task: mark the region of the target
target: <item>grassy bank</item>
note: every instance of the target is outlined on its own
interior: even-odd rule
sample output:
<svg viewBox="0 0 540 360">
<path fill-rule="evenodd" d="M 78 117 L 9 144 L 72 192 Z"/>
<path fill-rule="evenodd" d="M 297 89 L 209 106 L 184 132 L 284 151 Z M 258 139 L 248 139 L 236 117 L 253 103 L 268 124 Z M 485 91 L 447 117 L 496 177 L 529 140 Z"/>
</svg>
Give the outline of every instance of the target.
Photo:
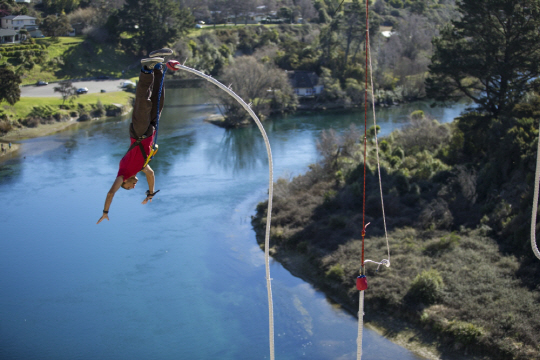
<svg viewBox="0 0 540 360">
<path fill-rule="evenodd" d="M 4 119 L 0 121 L 2 132 L 0 140 L 5 141 L 17 141 L 23 139 L 49 135 L 63 130 L 76 124 L 78 120 L 87 120 L 109 116 L 117 116 L 127 112 L 131 107 L 131 101 L 133 94 L 126 92 L 110 92 L 112 93 L 87 94 L 70 101 L 63 102 L 61 98 L 57 97 L 22 98 L 14 106 L 4 102 L 0 103 Z"/>
<path fill-rule="evenodd" d="M 121 104 L 128 104 L 134 95 L 130 93 L 122 91 L 120 92 L 113 92 L 93 94 L 87 94 L 75 98 L 72 102 L 67 100 L 64 104 L 60 96 L 52 97 L 23 97 L 14 106 L 6 102 L 0 102 L 0 107 L 10 119 L 17 118 L 24 118 L 30 115 L 35 107 L 49 106 L 59 109 L 63 105 L 72 105 L 78 106 L 78 104 L 85 106 L 90 106 L 99 102 L 100 102 L 104 105 Z"/>
</svg>

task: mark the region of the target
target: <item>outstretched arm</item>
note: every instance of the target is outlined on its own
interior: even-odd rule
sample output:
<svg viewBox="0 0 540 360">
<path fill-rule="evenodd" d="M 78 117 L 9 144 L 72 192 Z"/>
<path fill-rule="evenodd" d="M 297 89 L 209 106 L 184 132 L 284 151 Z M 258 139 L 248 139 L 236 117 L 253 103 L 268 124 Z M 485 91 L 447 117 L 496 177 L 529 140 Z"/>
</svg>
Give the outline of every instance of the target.
<svg viewBox="0 0 540 360">
<path fill-rule="evenodd" d="M 150 194 L 154 194 L 155 177 L 154 172 L 148 164 L 146 167 L 141 170 L 145 173 L 147 179 L 149 190 L 147 193 L 147 197 L 145 199 L 141 204 L 145 204 L 152 201 L 152 199 L 153 195 L 148 195 L 148 193 Z"/>
<path fill-rule="evenodd" d="M 103 213 L 102 217 L 98 220 L 97 224 L 98 224 L 105 219 L 109 220 L 108 213 L 111 204 L 114 196 L 116 192 L 121 186 L 123 182 L 123 178 L 122 176 L 118 176 L 115 180 L 113 184 L 106 197 Z"/>
</svg>

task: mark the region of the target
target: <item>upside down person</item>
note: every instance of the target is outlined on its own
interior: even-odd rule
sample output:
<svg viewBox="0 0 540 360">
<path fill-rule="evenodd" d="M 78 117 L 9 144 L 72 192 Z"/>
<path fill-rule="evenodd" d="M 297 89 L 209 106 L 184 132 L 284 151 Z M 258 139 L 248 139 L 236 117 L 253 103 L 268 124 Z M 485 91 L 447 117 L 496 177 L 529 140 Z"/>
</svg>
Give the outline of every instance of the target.
<svg viewBox="0 0 540 360">
<path fill-rule="evenodd" d="M 148 155 L 152 149 L 158 117 L 158 96 L 164 72 L 164 57 L 174 54 L 171 49 L 164 48 L 150 53 L 148 58 L 141 60 L 142 66 L 137 87 L 131 123 L 129 129 L 131 144 L 127 152 L 119 163 L 119 170 L 116 178 L 106 197 L 103 213 L 97 224 L 105 219 L 109 220 L 108 213 L 115 193 L 121 187 L 127 190 L 134 189 L 138 181 L 136 174 L 140 171 L 145 173 L 149 187 L 142 205 L 152 201 L 153 196 L 160 190 L 154 192 L 155 180 L 154 172 L 149 165 L 145 165 Z M 174 60 L 169 60 L 165 65 L 171 70 L 175 71 L 180 68 L 180 64 Z M 164 102 L 165 89 L 163 87 L 159 101 L 159 113 L 161 114 Z"/>
</svg>

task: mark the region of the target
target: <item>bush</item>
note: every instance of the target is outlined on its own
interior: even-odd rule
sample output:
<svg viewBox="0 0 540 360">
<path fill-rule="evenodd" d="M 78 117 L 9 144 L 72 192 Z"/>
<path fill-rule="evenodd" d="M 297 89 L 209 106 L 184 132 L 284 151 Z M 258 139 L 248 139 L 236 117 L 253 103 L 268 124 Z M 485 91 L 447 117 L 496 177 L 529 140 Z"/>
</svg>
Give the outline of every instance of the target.
<svg viewBox="0 0 540 360">
<path fill-rule="evenodd" d="M 340 264 L 336 264 L 332 266 L 331 266 L 327 272 L 325 274 L 329 279 L 341 281 L 343 278 L 345 274 L 345 272 L 343 268 Z"/>
<path fill-rule="evenodd" d="M 407 296 L 409 302 L 418 302 L 427 305 L 435 304 L 441 297 L 441 293 L 443 285 L 443 281 L 442 277 L 438 271 L 434 269 L 425 270 L 418 274 L 412 282 L 409 289 Z"/>
<path fill-rule="evenodd" d="M 11 130 L 12 129 L 12 125 L 9 121 L 5 120 L 1 120 L 0 123 L 0 134 L 4 134 Z"/>
<path fill-rule="evenodd" d="M 27 118 L 22 120 L 21 123 L 23 125 L 30 128 L 33 128 L 38 126 L 40 122 L 40 119 L 38 118 L 29 117 Z"/>
<path fill-rule="evenodd" d="M 459 243 L 460 237 L 454 233 L 444 236 L 438 240 L 434 240 L 426 245 L 425 254 L 433 256 L 447 251 L 453 250 Z"/>
<path fill-rule="evenodd" d="M 484 333 L 483 327 L 479 327 L 471 323 L 456 320 L 450 322 L 448 328 L 444 331 L 453 337 L 458 341 L 466 345 L 472 344 L 476 342 Z"/>
</svg>

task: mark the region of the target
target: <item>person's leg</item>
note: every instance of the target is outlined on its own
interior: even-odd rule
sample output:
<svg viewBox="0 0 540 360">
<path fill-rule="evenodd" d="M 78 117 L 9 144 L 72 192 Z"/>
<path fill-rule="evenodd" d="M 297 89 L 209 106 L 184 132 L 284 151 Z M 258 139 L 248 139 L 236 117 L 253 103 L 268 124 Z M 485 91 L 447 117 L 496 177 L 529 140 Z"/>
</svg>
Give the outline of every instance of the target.
<svg viewBox="0 0 540 360">
<path fill-rule="evenodd" d="M 151 122 L 152 114 L 151 116 L 152 106 L 152 95 L 155 81 L 154 70 L 148 67 L 153 67 L 158 63 L 162 62 L 163 58 L 155 58 L 153 59 L 142 59 L 143 67 L 139 76 L 139 81 L 137 86 L 132 118 L 132 122 L 130 128 L 130 136 L 134 138 L 138 138 L 146 134 Z"/>
<path fill-rule="evenodd" d="M 180 69 L 180 65 L 178 61 L 174 60 L 169 60 L 166 64 L 162 63 L 161 69 L 154 69 L 154 79 L 153 90 L 151 99 L 152 101 L 151 119 L 151 124 L 155 127 L 157 123 L 158 113 L 157 109 L 157 105 L 159 93 L 161 87 L 161 96 L 159 102 L 159 113 L 160 115 L 164 106 L 165 92 L 165 88 L 164 83 L 162 87 L 161 82 L 164 76 L 165 65 L 172 71 L 176 71 Z M 171 50 L 169 49 L 163 49 L 160 51 L 167 50 Z"/>
<path fill-rule="evenodd" d="M 164 75 L 164 64 L 158 69 L 154 67 L 154 80 L 152 94 L 151 98 L 152 106 L 150 116 L 151 120 L 151 124 L 155 127 L 157 122 L 158 116 L 158 97 L 160 93 L 161 88 L 161 96 L 159 100 L 159 113 L 160 115 L 164 105 L 165 92 L 165 88 L 164 83 L 162 87 L 162 82 Z"/>
</svg>

